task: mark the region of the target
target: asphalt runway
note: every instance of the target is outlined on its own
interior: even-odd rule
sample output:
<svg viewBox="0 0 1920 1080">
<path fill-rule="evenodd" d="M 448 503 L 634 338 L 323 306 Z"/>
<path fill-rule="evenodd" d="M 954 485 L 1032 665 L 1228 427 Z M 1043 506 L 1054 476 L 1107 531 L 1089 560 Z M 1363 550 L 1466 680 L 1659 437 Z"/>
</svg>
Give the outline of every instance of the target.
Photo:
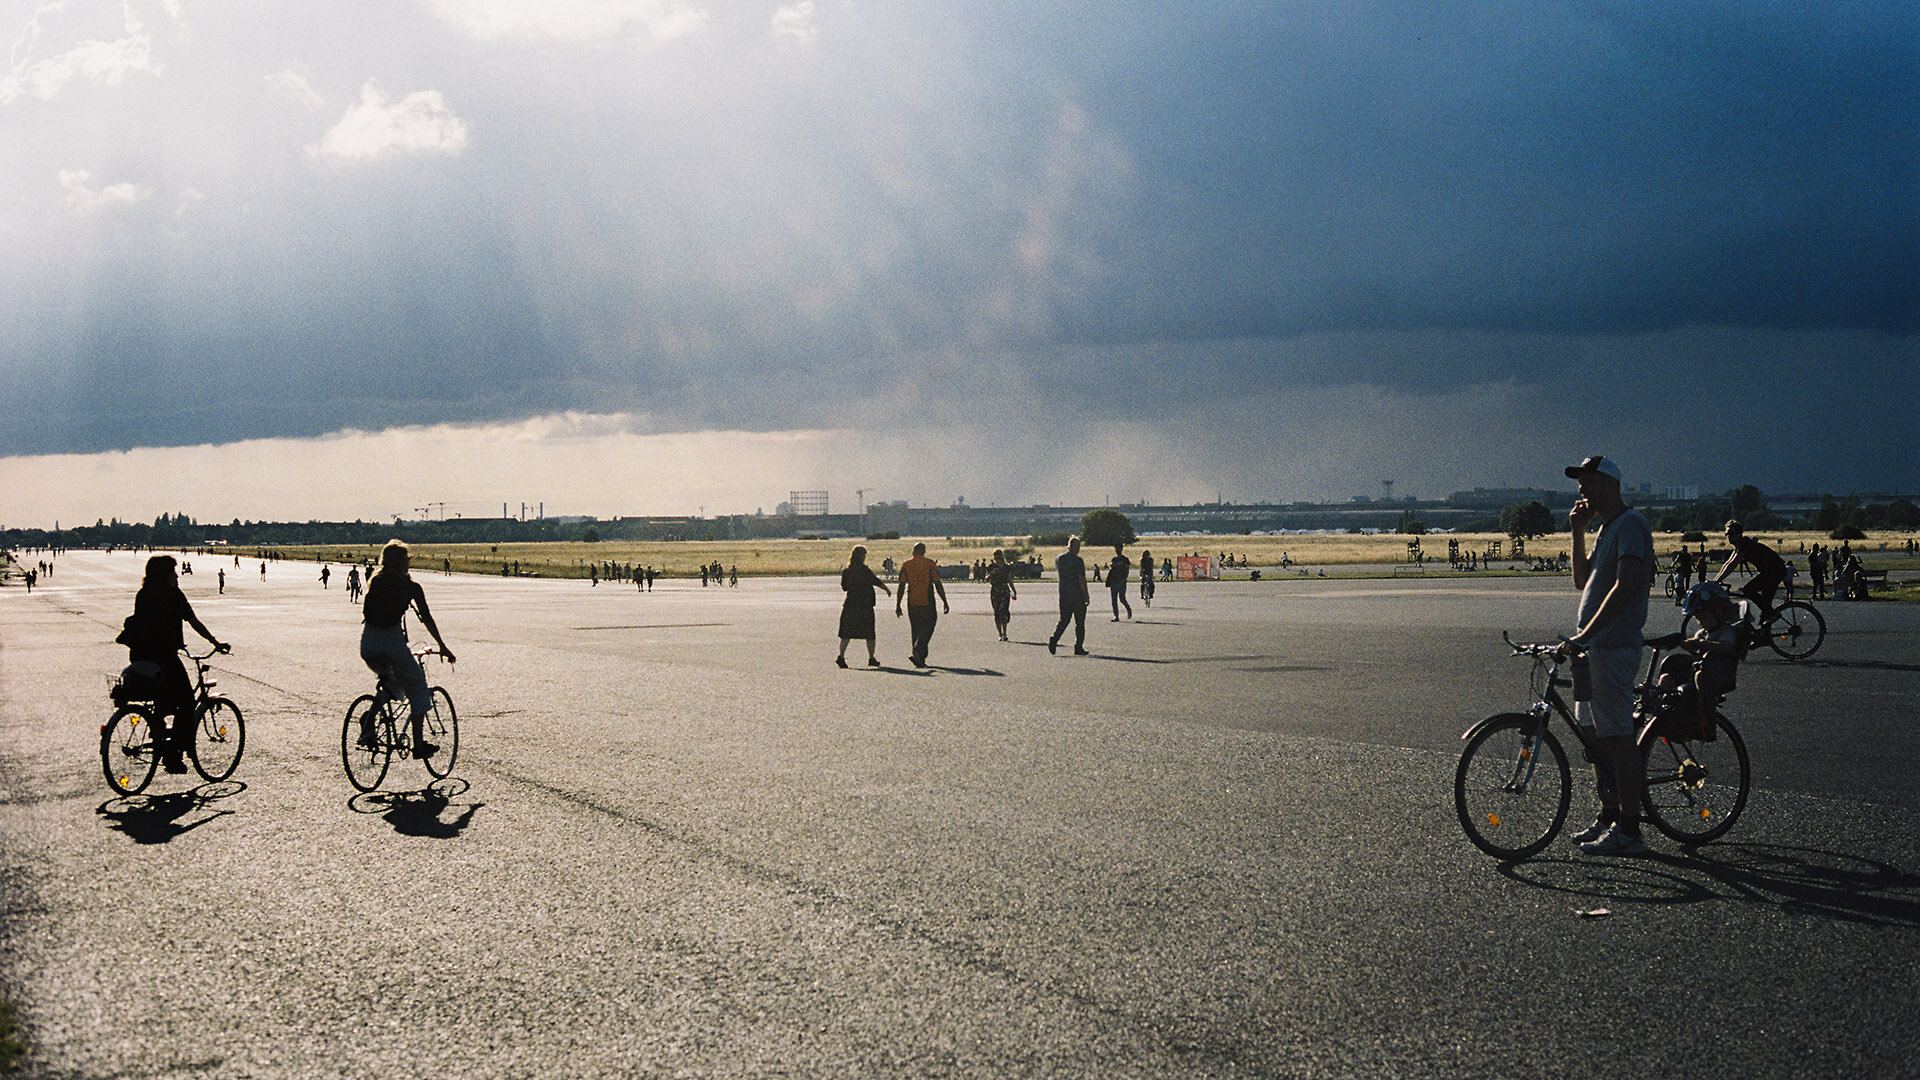
<svg viewBox="0 0 1920 1080">
<path fill-rule="evenodd" d="M 421 576 L 459 665 L 430 672 L 461 708 L 461 762 L 437 792 L 418 763 L 396 762 L 381 795 L 354 797 L 340 766 L 341 716 L 372 680 L 357 658 L 358 612 L 308 564 L 242 562 L 216 596 L 212 558 L 184 582 L 203 620 L 237 648 L 214 667 L 250 729 L 237 783 L 213 790 L 162 774 L 145 798 L 113 799 L 101 776 L 97 742 L 142 556 L 69 553 L 37 590 L 0 589 L 0 864 L 4 869 L 0 987 L 19 1007 L 31 1048 L 25 1075 L 57 1077 L 1205 1076 L 1344 1077 L 1920 1077 L 1920 773 L 1906 757 L 1920 685 L 1920 606 L 1823 604 L 1831 635 L 1810 662 L 1753 657 L 1727 710 L 1749 741 L 1757 790 L 1724 840 L 1690 851 L 1651 834 L 1651 859 L 1584 859 L 1562 841 L 1537 860 L 1504 866 L 1468 845 L 1452 812 L 1451 784 L 1461 731 L 1479 717 L 1525 705 L 1527 668 L 1498 639 L 1564 631 L 1575 601 L 1566 578 L 1170 583 L 1128 623 L 1089 620 L 1089 657 L 1049 656 L 1053 585 L 1023 586 L 1010 644 L 995 641 L 983 585 L 953 585 L 925 673 L 906 663 L 908 629 L 882 597 L 882 670 L 834 668 L 837 582 L 745 579 L 736 590 L 672 581 L 651 595 L 579 582 Z"/>
</svg>

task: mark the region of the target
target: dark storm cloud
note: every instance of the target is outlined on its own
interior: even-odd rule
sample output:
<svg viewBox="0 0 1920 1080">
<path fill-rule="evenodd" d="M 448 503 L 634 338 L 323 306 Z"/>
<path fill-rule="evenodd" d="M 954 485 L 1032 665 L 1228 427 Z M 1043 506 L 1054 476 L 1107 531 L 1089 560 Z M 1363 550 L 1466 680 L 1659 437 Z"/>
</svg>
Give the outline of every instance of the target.
<svg viewBox="0 0 1920 1080">
<path fill-rule="evenodd" d="M 631 412 L 652 428 L 784 429 L 951 416 L 944 395 L 1035 394 L 1085 421 L 1165 421 L 1163 402 L 1189 393 L 1273 395 L 1269 423 L 1296 423 L 1321 388 L 1370 387 L 1346 408 L 1483 385 L 1532 391 L 1581 379 L 1601 355 L 1642 414 L 1660 411 L 1659 386 L 1732 375 L 1766 385 L 1800 380 L 1809 348 L 1766 349 L 1765 334 L 1831 333 L 1857 383 L 1911 391 L 1920 314 L 1920 76 L 1912 5 L 1276 4 L 861 7 L 826 3 L 773 34 L 763 9 L 715 8 L 703 32 L 657 40 L 472 37 L 416 8 L 376 7 L 281 35 L 267 21 L 153 40 L 157 74 L 56 99 L 0 105 L 0 135 L 22 135 L 5 177 L 42 200 L 0 220 L 12 244 L 0 278 L 23 303 L 0 315 L 0 361 L 29 406 L 0 427 L 0 454 L 89 450 L 582 411 Z M 440 149 L 346 160 L 311 151 L 373 77 L 381 101 L 413 101 Z M 69 166 L 146 201 L 55 205 L 54 169 Z M 1735 327 L 1742 354 L 1617 340 L 1698 326 Z M 1247 424 L 1182 413 L 1187 429 Z M 1879 461 L 1888 476 L 1911 470 L 1911 453 Z M 75 136 L 80 116 L 115 137 Z"/>
</svg>

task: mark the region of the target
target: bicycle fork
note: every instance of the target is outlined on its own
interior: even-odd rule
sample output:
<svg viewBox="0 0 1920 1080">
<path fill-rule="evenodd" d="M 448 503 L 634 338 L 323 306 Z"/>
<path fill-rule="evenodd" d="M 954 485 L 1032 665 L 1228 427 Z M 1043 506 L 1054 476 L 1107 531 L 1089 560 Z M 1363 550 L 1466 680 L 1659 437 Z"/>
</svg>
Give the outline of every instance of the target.
<svg viewBox="0 0 1920 1080">
<path fill-rule="evenodd" d="M 1529 724 L 1521 729 L 1521 738 L 1512 773 L 1502 789 L 1507 793 L 1520 794 L 1525 792 L 1537 765 L 1538 755 L 1539 734 L 1546 721 L 1544 704 L 1532 707 L 1528 712 Z"/>
</svg>

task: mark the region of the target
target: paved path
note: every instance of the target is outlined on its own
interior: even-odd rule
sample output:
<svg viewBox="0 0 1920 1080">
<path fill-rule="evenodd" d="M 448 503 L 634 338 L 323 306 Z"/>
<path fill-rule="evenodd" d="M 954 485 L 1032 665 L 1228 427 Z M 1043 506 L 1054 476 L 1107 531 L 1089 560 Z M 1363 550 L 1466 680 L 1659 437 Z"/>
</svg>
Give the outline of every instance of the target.
<svg viewBox="0 0 1920 1080">
<path fill-rule="evenodd" d="M 1130 624 L 1090 623 L 1092 658 L 1048 655 L 1050 588 L 1023 589 L 1012 644 L 995 642 L 980 587 L 955 586 L 925 674 L 906 665 L 907 628 L 882 608 L 884 671 L 832 667 L 837 590 L 829 580 L 747 581 L 732 591 L 676 584 L 652 595 L 583 583 L 423 577 L 461 664 L 441 676 L 463 710 L 462 782 L 431 795 L 419 766 L 397 763 L 385 796 L 352 798 L 338 764 L 339 715 L 369 680 L 355 657 L 356 611 L 308 565 L 244 563 L 217 597 L 208 558 L 186 583 L 205 621 L 238 646 L 217 672 L 250 721 L 241 792 L 205 800 L 163 775 L 149 800 L 109 800 L 96 745 L 138 557 L 66 555 L 43 590 L 0 589 L 0 979 L 31 1028 L 30 1074 L 64 1077 L 1191 1076 L 1912 1076 L 1920 1066 L 1920 780 L 1901 752 L 1920 693 L 1920 607 L 1831 605 L 1828 646 L 1808 664 L 1758 658 L 1744 671 L 1735 714 L 1752 746 L 1760 791 L 1727 840 L 1689 853 L 1657 839 L 1654 859 L 1597 862 L 1560 850 L 1519 866 L 1499 866 L 1461 838 L 1448 795 L 1458 733 L 1474 718 L 1523 703 L 1525 668 L 1498 647 L 1499 629 L 1541 636 L 1563 627 L 1574 600 L 1564 580 L 1169 584 Z"/>
</svg>

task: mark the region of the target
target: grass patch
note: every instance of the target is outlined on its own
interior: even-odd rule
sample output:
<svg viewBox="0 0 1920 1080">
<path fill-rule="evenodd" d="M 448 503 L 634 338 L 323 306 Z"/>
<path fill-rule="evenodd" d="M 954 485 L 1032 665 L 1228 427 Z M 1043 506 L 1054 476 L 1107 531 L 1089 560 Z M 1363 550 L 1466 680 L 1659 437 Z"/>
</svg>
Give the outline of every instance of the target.
<svg viewBox="0 0 1920 1080">
<path fill-rule="evenodd" d="M 0 999 L 0 1073 L 9 1073 L 16 1069 L 25 1055 L 27 1048 L 25 1032 L 16 1007 L 11 1001 Z"/>
<path fill-rule="evenodd" d="M 756 539 L 670 542 L 632 541 L 412 545 L 414 566 L 420 573 L 440 570 L 501 576 L 503 564 L 511 572 L 516 563 L 522 576 L 588 578 L 590 564 L 650 565 L 667 578 L 698 577 L 699 567 L 717 562 L 748 577 L 837 575 L 857 542 L 869 548 L 869 563 L 877 567 L 889 556 L 898 564 L 908 558 L 916 537 L 895 540 L 819 539 Z M 1406 563 L 1410 536 L 1398 534 L 1148 536 L 1128 548 L 1131 559 L 1148 550 L 1158 559 L 1190 554 L 1230 555 L 1270 574 L 1285 557 L 1316 572 Z M 1049 568 L 1060 548 L 1045 546 L 1028 551 L 1025 538 L 925 538 L 929 556 L 944 565 L 989 559 L 995 547 L 1038 556 Z M 1458 541 L 1462 552 L 1486 553 L 1496 542 L 1503 557 L 1512 554 L 1512 539 L 1500 534 L 1433 534 L 1418 538 L 1433 572 L 1445 572 L 1449 539 Z M 282 558 L 336 563 L 336 576 L 344 573 L 344 563 L 378 558 L 378 545 L 279 547 Z M 1820 533 L 1765 533 L 1762 538 L 1804 570 L 1806 547 L 1830 542 Z M 1571 551 L 1571 538 L 1563 533 L 1530 541 L 1524 548 L 1529 557 L 1554 557 Z M 1882 555 L 1877 541 L 1855 547 L 1872 566 L 1900 569 L 1913 560 L 1890 551 Z M 1663 561 L 1681 546 L 1678 532 L 1654 537 Z M 1484 562 L 1487 572 L 1504 572 L 1515 566 L 1509 557 Z M 1086 549 L 1088 563 L 1103 563 L 1110 549 Z M 222 559 L 220 552 L 209 550 L 200 558 Z"/>
</svg>

